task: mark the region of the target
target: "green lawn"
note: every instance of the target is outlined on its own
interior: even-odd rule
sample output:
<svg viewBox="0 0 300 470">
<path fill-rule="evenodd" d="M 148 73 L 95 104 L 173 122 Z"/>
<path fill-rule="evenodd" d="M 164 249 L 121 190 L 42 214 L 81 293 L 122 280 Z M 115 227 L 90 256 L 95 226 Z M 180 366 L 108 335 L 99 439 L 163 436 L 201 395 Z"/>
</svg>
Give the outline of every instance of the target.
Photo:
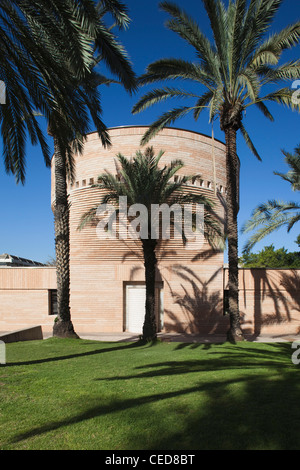
<svg viewBox="0 0 300 470">
<path fill-rule="evenodd" d="M 0 449 L 46 449 L 163 450 L 242 449 L 300 449 L 300 366 L 293 365 L 291 358 L 293 351 L 289 343 L 266 344 L 254 343 L 207 345 L 176 343 L 162 343 L 152 346 L 123 343 L 105 343 L 83 340 L 61 340 L 52 338 L 47 340 L 8 344 L 6 348 L 7 366 L 0 366 Z"/>
</svg>

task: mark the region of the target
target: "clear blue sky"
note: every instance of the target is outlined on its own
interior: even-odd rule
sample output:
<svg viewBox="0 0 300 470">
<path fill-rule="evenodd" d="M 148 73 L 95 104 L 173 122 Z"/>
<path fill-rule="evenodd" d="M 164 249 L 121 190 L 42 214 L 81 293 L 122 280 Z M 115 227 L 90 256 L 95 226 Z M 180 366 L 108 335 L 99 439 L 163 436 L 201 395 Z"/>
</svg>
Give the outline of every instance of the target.
<svg viewBox="0 0 300 470">
<path fill-rule="evenodd" d="M 44 262 L 55 256 L 53 216 L 50 205 L 50 170 L 45 167 L 40 148 L 27 146 L 27 177 L 25 186 L 15 184 L 14 178 L 5 174 L 3 162 L 0 162 L 0 191 L 1 213 L 0 253 L 8 253 Z M 300 115 L 276 105 L 270 106 L 275 118 L 274 124 L 268 121 L 257 110 L 249 108 L 244 122 L 264 162 L 258 162 L 240 137 L 238 137 L 238 152 L 241 162 L 241 207 L 239 217 L 239 228 L 249 218 L 254 207 L 267 199 L 296 200 L 298 195 L 291 192 L 289 185 L 273 174 L 273 171 L 287 172 L 281 149 L 292 152 L 300 142 Z M 123 0 L 128 6 L 132 23 L 127 31 L 120 34 L 121 40 L 128 52 L 137 75 L 142 74 L 149 63 L 163 57 L 180 57 L 190 60 L 195 60 L 194 50 L 163 25 L 168 15 L 158 9 L 158 0 Z M 130 97 L 118 84 L 102 89 L 103 119 L 107 126 L 112 127 L 126 125 L 148 125 L 164 111 L 178 104 L 174 101 L 155 106 L 141 114 L 133 116 L 130 111 L 140 95 L 146 92 L 146 87 L 136 95 Z M 284 0 L 279 14 L 274 22 L 272 30 L 276 31 L 300 19 L 300 0 Z M 254 252 L 272 243 L 278 248 L 284 246 L 290 251 L 297 251 L 297 246 L 294 242 L 299 232 L 299 225 L 288 234 L 285 229 L 272 234 L 257 245 Z M 209 35 L 209 23 L 200 0 L 176 0 L 180 5 L 197 20 L 202 30 Z M 180 120 L 174 126 L 207 134 L 211 134 L 211 127 L 208 123 L 208 116 L 205 112 L 196 123 L 191 116 Z M 300 46 L 282 56 L 284 61 L 300 57 Z M 225 140 L 216 122 L 214 130 L 217 139 Z M 239 245 L 241 250 L 247 237 L 241 234 Z"/>
</svg>

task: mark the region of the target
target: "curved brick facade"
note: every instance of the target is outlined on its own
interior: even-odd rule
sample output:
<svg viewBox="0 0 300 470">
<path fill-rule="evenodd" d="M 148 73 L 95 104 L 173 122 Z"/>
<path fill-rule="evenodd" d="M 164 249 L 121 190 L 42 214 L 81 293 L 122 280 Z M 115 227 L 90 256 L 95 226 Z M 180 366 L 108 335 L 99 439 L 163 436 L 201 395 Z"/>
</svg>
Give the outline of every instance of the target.
<svg viewBox="0 0 300 470">
<path fill-rule="evenodd" d="M 97 176 L 105 170 L 116 174 L 115 157 L 119 152 L 128 157 L 133 156 L 140 147 L 140 141 L 146 127 L 122 127 L 110 129 L 112 147 L 104 150 L 96 133 L 89 134 L 83 155 L 76 157 L 76 181 L 69 189 L 71 208 L 70 220 L 71 312 L 73 322 L 77 330 L 83 332 L 119 332 L 126 329 L 126 306 L 125 293 L 127 284 L 136 284 L 144 282 L 144 273 L 141 246 L 134 240 L 98 240 L 95 226 L 88 226 L 81 231 L 77 230 L 80 218 L 88 209 L 99 204 L 101 199 L 101 194 L 99 190 L 90 186 L 97 180 Z M 163 242 L 158 254 L 157 284 L 162 288 L 163 313 L 160 328 L 166 331 L 175 331 L 195 333 L 221 333 L 227 329 L 227 320 L 223 316 L 223 253 L 211 253 L 209 245 L 204 245 L 201 251 L 186 250 L 180 241 Z M 226 189 L 225 150 L 224 144 L 215 140 L 213 145 L 210 137 L 193 132 L 176 129 L 164 129 L 150 143 L 156 154 L 161 150 L 165 152 L 160 164 L 169 163 L 175 159 L 182 159 L 185 165 L 178 174 L 194 175 L 199 173 L 201 178 L 192 183 L 188 189 L 203 193 L 214 201 L 220 219 L 224 221 L 224 198 Z M 52 174 L 52 203 L 54 181 Z M 214 182 L 218 190 L 214 191 Z"/>
<path fill-rule="evenodd" d="M 83 155 L 76 158 L 77 177 L 74 185 L 69 188 L 71 207 L 70 218 L 71 272 L 70 297 L 72 318 L 76 330 L 80 335 L 107 332 L 133 331 L 128 305 L 134 295 L 143 291 L 144 271 L 140 242 L 126 241 L 101 241 L 97 238 L 95 226 L 89 226 L 79 233 L 77 229 L 81 215 L 90 207 L 98 205 L 101 199 L 101 193 L 90 186 L 105 169 L 115 172 L 114 158 L 119 151 L 128 157 L 134 156 L 146 127 L 123 127 L 111 129 L 112 148 L 104 150 L 96 134 L 89 134 Z M 163 243 L 158 253 L 157 286 L 157 312 L 160 330 L 167 332 L 182 332 L 200 334 L 225 334 L 228 328 L 228 316 L 223 316 L 223 293 L 227 286 L 228 273 L 223 268 L 223 253 L 211 253 L 208 244 L 198 251 L 186 250 L 178 240 Z M 300 309 L 300 270 L 240 269 L 240 309 L 243 330 L 248 336 L 271 335 L 293 337 L 299 333 Z M 51 334 L 55 315 L 56 271 L 54 267 L 0 267 L 0 333 L 41 326 L 45 335 Z M 225 148 L 221 142 L 215 141 L 214 150 L 209 137 L 189 131 L 174 129 L 164 129 L 151 143 L 156 153 L 162 149 L 166 151 L 161 161 L 167 163 L 176 158 L 182 159 L 186 164 L 180 173 L 192 175 L 200 173 L 202 182 L 197 181 L 187 189 L 202 192 L 215 201 L 219 219 L 224 220 L 225 201 Z M 52 204 L 54 183 L 52 171 Z M 215 194 L 214 180 L 218 186 Z"/>
</svg>

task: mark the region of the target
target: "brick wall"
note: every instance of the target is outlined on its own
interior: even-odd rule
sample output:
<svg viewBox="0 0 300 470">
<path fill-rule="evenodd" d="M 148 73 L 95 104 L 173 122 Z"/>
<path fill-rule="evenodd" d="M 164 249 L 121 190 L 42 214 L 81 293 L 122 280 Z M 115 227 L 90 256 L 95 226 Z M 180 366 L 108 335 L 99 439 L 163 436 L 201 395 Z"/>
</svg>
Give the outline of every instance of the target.
<svg viewBox="0 0 300 470">
<path fill-rule="evenodd" d="M 142 127 L 124 127 L 109 130 L 113 146 L 109 149 L 103 149 L 95 132 L 88 136 L 83 155 L 76 157 L 76 179 L 74 185 L 69 187 L 71 210 L 70 215 L 71 269 L 71 316 L 77 333 L 118 332 L 123 331 L 125 323 L 125 288 L 127 283 L 144 282 L 144 267 L 140 243 L 131 240 L 121 241 L 97 239 L 95 224 L 78 231 L 78 225 L 82 214 L 92 207 L 100 204 L 101 193 L 91 186 L 105 169 L 115 172 L 114 158 L 119 151 L 127 157 L 133 156 L 139 148 L 141 138 L 146 129 Z M 169 241 L 162 244 L 158 253 L 157 282 L 163 286 L 164 316 L 164 331 L 209 334 L 225 334 L 229 325 L 228 316 L 223 316 L 223 292 L 227 282 L 227 271 L 223 269 L 223 253 L 211 251 L 206 243 L 198 251 L 186 250 L 179 241 Z M 298 332 L 300 316 L 299 282 L 300 272 L 281 270 L 240 270 L 240 308 L 242 315 L 244 332 L 251 334 L 267 333 L 281 334 Z M 225 145 L 218 141 L 214 141 L 214 150 L 211 138 L 197 133 L 176 129 L 165 129 L 150 142 L 157 154 L 160 150 L 166 151 L 160 163 L 168 163 L 178 157 L 186 163 L 180 174 L 200 174 L 201 182 L 197 180 L 189 189 L 203 193 L 214 201 L 217 214 L 224 222 L 225 194 Z M 56 287 L 55 268 L 0 268 L 0 331 L 8 331 L 41 324 L 44 332 L 52 332 L 53 317 L 49 315 L 48 291 Z M 54 176 L 52 167 L 52 202 L 54 201 Z M 214 193 L 214 174 L 218 191 Z"/>
<path fill-rule="evenodd" d="M 300 333 L 300 270 L 260 269 L 257 268 L 253 269 L 239 269 L 239 299 L 243 330 L 247 333 L 256 335 L 263 334 L 279 335 Z M 228 271 L 226 268 L 224 278 L 224 286 L 227 287 Z"/>
<path fill-rule="evenodd" d="M 140 243 L 130 240 L 98 240 L 96 232 L 96 226 L 92 224 L 78 232 L 78 227 L 81 217 L 87 210 L 100 204 L 102 195 L 98 189 L 89 187 L 97 180 L 97 176 L 107 170 L 116 174 L 115 157 L 120 151 L 126 157 L 132 157 L 140 147 L 140 141 L 146 129 L 142 126 L 110 129 L 112 147 L 104 150 L 96 133 L 89 135 L 82 155 L 76 157 L 76 179 L 74 185 L 69 187 L 71 207 L 70 219 L 71 273 L 71 315 L 76 330 L 85 332 L 104 331 L 122 331 L 125 323 L 124 291 L 126 283 L 144 281 L 144 272 L 142 251 Z M 181 241 L 170 241 L 163 243 L 158 253 L 157 281 L 163 283 L 164 293 L 164 330 L 171 331 L 213 333 L 224 329 L 224 322 L 227 323 L 222 314 L 223 262 L 223 254 L 219 252 L 212 253 L 209 246 L 205 244 L 200 251 L 185 250 Z M 211 138 L 197 133 L 176 129 L 164 129 L 151 142 L 156 154 L 161 150 L 165 151 L 160 165 L 168 164 L 175 159 L 183 160 L 185 167 L 178 173 L 184 175 L 200 174 L 200 179 L 191 184 L 189 189 L 204 194 L 214 201 L 216 211 L 223 222 L 224 214 L 226 177 L 225 166 L 225 145 L 215 140 L 213 150 Z M 54 199 L 54 181 L 52 175 L 52 203 Z M 214 193 L 214 174 L 218 191 Z"/>
<path fill-rule="evenodd" d="M 48 333 L 52 332 L 54 318 L 49 313 L 49 290 L 56 289 L 56 271 L 54 267 L 28 267 L 22 268 L 2 267 L 0 270 L 0 331 L 12 331 L 39 325 L 42 326 L 43 333 Z"/>
<path fill-rule="evenodd" d="M 164 283 L 164 331 L 211 334 L 225 334 L 228 327 L 228 316 L 222 316 L 223 302 L 223 286 L 227 288 L 228 271 L 214 265 L 204 264 L 200 267 L 177 263 L 170 264 L 164 263 L 159 266 L 157 281 Z M 256 336 L 260 334 L 281 335 L 298 334 L 300 325 L 300 270 L 239 269 L 240 307 L 242 319 L 242 328 L 246 334 Z M 123 332 L 124 322 L 124 279 L 134 282 L 143 281 L 143 263 L 129 264 L 114 264 L 95 266 L 87 265 L 72 272 L 75 285 L 80 287 L 73 291 L 72 299 L 73 305 L 77 303 L 82 306 L 81 310 L 72 308 L 72 319 L 78 332 Z M 56 289 L 56 277 L 55 268 L 33 268 L 0 268 L 0 332 L 17 330 L 41 324 L 44 333 L 51 334 L 54 319 L 49 313 L 49 289 Z"/>
</svg>

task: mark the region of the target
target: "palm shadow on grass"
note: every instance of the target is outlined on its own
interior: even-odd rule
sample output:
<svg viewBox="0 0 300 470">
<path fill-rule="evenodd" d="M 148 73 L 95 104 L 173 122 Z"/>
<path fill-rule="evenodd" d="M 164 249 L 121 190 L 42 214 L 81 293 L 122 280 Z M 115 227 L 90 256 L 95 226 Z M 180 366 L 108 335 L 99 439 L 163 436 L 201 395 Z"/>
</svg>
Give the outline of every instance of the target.
<svg viewBox="0 0 300 470">
<path fill-rule="evenodd" d="M 115 399 L 108 403 L 101 403 L 100 398 L 91 400 L 85 411 L 74 415 L 66 419 L 57 420 L 15 436 L 13 444 L 53 431 L 107 415 L 113 420 L 116 415 L 122 412 L 122 420 L 135 421 L 136 426 L 128 426 L 124 440 L 127 444 L 123 449 L 160 450 L 235 449 L 300 449 L 300 409 L 299 404 L 300 392 L 299 369 L 291 363 L 291 344 L 273 344 L 267 351 L 264 347 L 248 351 L 247 347 L 228 350 L 211 351 L 211 356 L 208 360 L 170 361 L 154 363 L 137 367 L 137 373 L 120 377 L 108 377 L 100 380 L 138 381 L 153 378 L 164 380 L 172 376 L 182 376 L 182 381 L 168 385 L 168 390 L 161 393 L 149 393 L 143 396 Z M 170 418 L 174 419 L 178 426 L 170 426 Z M 189 377 L 194 379 L 189 386 Z M 150 429 L 154 423 L 154 432 Z M 194 374 L 199 373 L 199 380 Z M 159 426 L 159 434 L 155 430 Z M 156 413 L 159 404 L 159 414 Z"/>
<path fill-rule="evenodd" d="M 96 342 L 99 346 L 91 351 L 79 352 L 62 356 L 58 356 L 54 354 L 52 357 L 47 357 L 36 359 L 23 361 L 13 362 L 7 362 L 3 367 L 13 367 L 47 363 L 56 362 L 84 357 L 87 356 L 91 356 L 122 350 L 126 350 L 143 346 L 148 346 L 141 341 L 137 341 L 132 343 L 103 343 Z M 83 347 L 87 344 L 83 339 L 83 341 L 76 339 L 68 339 L 67 341 L 76 343 L 76 350 L 80 349 L 80 342 Z M 89 346 L 93 343 L 89 340 L 88 344 Z M 104 344 L 107 347 L 103 347 Z M 151 346 L 151 344 L 148 345 Z"/>
</svg>

